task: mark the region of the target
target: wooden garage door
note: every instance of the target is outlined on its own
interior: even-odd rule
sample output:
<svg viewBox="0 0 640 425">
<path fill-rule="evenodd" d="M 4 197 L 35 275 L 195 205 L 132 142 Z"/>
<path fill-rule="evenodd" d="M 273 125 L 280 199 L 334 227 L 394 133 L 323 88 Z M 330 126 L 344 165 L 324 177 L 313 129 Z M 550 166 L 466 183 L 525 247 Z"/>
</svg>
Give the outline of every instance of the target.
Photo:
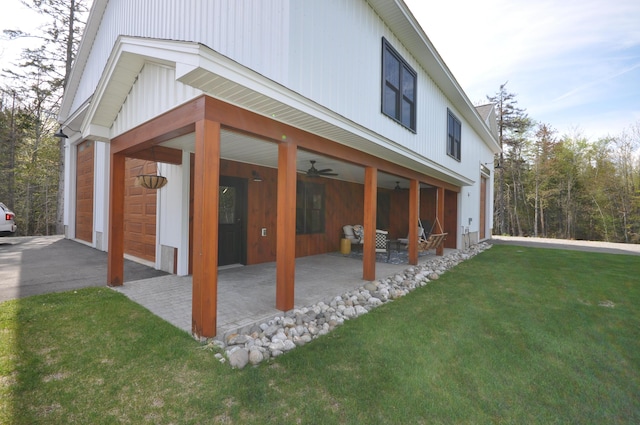
<svg viewBox="0 0 640 425">
<path fill-rule="evenodd" d="M 94 145 L 93 141 L 85 141 L 77 146 L 76 200 L 76 238 L 91 243 L 93 234 L 93 213 L 94 181 Z"/>
<path fill-rule="evenodd" d="M 126 167 L 124 222 L 124 253 L 149 261 L 155 261 L 156 234 L 156 191 L 135 185 L 136 176 L 143 174 L 156 174 L 156 163 L 137 159 L 126 158 Z"/>
</svg>

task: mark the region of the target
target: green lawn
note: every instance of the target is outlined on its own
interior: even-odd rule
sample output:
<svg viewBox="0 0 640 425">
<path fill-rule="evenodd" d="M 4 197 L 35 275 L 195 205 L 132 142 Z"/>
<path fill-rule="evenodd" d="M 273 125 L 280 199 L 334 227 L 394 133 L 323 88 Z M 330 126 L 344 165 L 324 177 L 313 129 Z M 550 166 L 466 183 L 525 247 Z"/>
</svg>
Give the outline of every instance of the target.
<svg viewBox="0 0 640 425">
<path fill-rule="evenodd" d="M 330 334 L 261 366 L 232 370 L 194 340 L 109 288 L 96 288 L 0 303 L 0 424 L 194 423 L 355 424 L 639 424 L 640 416 L 640 257 L 529 248 L 498 245 L 446 273 L 438 280 L 341 327 Z"/>
</svg>

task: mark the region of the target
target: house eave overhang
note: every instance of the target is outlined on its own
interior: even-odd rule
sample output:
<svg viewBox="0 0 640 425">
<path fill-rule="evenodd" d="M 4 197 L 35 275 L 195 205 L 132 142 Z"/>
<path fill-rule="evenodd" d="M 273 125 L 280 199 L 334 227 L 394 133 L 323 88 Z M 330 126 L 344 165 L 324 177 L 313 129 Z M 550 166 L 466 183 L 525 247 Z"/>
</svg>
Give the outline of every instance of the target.
<svg viewBox="0 0 640 425">
<path fill-rule="evenodd" d="M 473 181 L 427 158 L 422 157 L 415 152 L 362 126 L 255 72 L 201 44 L 198 64 L 185 66 L 176 65 L 176 77 L 179 81 L 199 89 L 213 97 L 318 135 L 345 145 L 386 159 L 416 171 L 434 176 L 459 186 L 471 185 Z"/>
<path fill-rule="evenodd" d="M 151 62 L 174 67 L 176 80 L 200 90 L 207 95 L 303 130 L 385 159 L 414 171 L 437 178 L 457 186 L 473 185 L 474 181 L 427 158 L 354 122 L 247 68 L 200 43 L 120 36 L 114 48 L 85 115 L 82 127 L 83 136 L 106 141 L 118 135 L 108 133 L 145 62 Z"/>
<path fill-rule="evenodd" d="M 403 0 L 367 0 L 370 5 L 381 17 L 406 47 L 412 52 L 416 58 L 466 119 L 493 153 L 501 152 L 499 142 L 488 126 L 480 117 L 468 98 Z M 90 52 L 109 0 L 95 0 L 92 6 L 74 65 L 65 92 L 58 119 L 62 122 L 68 121 L 73 103 L 78 90 L 80 77 L 88 60 Z"/>
</svg>

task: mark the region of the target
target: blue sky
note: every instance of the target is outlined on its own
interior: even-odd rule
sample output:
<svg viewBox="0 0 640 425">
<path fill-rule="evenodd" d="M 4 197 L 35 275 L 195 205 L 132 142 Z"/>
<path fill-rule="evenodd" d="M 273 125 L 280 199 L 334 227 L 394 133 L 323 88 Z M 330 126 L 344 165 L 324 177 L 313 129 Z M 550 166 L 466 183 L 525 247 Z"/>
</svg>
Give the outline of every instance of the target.
<svg viewBox="0 0 640 425">
<path fill-rule="evenodd" d="M 593 141 L 607 135 L 618 135 L 633 124 L 640 123 L 640 0 L 449 0 L 445 2 L 418 0 L 404 0 L 472 102 L 486 102 L 486 96 L 495 94 L 501 84 L 508 81 L 507 90 L 517 95 L 518 106 L 525 108 L 531 119 L 549 124 L 558 131 L 558 137 L 564 134 L 575 135 L 576 131 Z"/>
<path fill-rule="evenodd" d="M 405 0 L 426 33 L 472 102 L 486 103 L 486 94 L 495 94 L 501 84 L 508 81 L 507 90 L 517 95 L 518 104 L 535 120 L 549 124 L 558 131 L 558 135 L 580 133 L 592 140 L 608 135 L 617 135 L 640 121 L 640 0 L 450 0 L 444 1 L 422 0 Z M 27 31 L 43 19 L 24 9 L 19 0 L 3 0 L 3 12 L 0 16 L 0 29 L 19 27 Z M 31 40 L 0 41 L 0 62 L 2 69 L 16 61 L 19 53 Z"/>
</svg>

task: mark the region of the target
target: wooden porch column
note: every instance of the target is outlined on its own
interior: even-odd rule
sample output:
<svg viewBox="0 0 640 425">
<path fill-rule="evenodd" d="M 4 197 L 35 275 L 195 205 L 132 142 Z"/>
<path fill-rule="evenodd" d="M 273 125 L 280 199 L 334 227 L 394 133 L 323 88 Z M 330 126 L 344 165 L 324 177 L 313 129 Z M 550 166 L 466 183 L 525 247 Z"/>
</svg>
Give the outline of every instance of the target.
<svg viewBox="0 0 640 425">
<path fill-rule="evenodd" d="M 107 286 L 122 286 L 124 274 L 124 211 L 125 189 L 125 156 L 121 154 L 112 154 L 110 156 L 110 170 L 109 221 L 110 228 L 108 246 L 108 255 Z"/>
<path fill-rule="evenodd" d="M 414 265 L 418 265 L 418 235 L 416 231 L 416 227 L 419 220 L 419 199 L 420 195 L 419 188 L 419 182 L 416 180 L 410 180 L 409 203 L 409 245 L 408 256 L 409 264 Z"/>
<path fill-rule="evenodd" d="M 210 338 L 216 336 L 217 319 L 218 242 L 219 171 L 220 159 L 220 123 L 205 119 L 195 123 L 194 203 L 193 264 L 192 284 L 193 288 L 192 301 L 192 332 L 195 338 Z"/>
<path fill-rule="evenodd" d="M 376 223 L 377 201 L 377 169 L 372 167 L 365 168 L 364 201 L 364 218 L 363 222 L 364 232 L 363 257 L 363 279 L 370 281 L 375 280 L 375 270 L 376 254 L 375 250 L 376 240 Z"/>
<path fill-rule="evenodd" d="M 276 254 L 276 308 L 283 311 L 291 310 L 294 306 L 295 280 L 295 255 L 296 233 L 296 166 L 297 144 L 284 142 L 278 145 L 277 205 Z"/>
<path fill-rule="evenodd" d="M 444 232 L 444 225 L 445 219 L 444 215 L 445 207 L 445 187 L 437 187 L 436 212 L 436 216 L 439 223 L 442 228 L 437 231 Z M 436 256 L 444 256 L 444 243 L 441 243 L 436 249 Z"/>
</svg>

